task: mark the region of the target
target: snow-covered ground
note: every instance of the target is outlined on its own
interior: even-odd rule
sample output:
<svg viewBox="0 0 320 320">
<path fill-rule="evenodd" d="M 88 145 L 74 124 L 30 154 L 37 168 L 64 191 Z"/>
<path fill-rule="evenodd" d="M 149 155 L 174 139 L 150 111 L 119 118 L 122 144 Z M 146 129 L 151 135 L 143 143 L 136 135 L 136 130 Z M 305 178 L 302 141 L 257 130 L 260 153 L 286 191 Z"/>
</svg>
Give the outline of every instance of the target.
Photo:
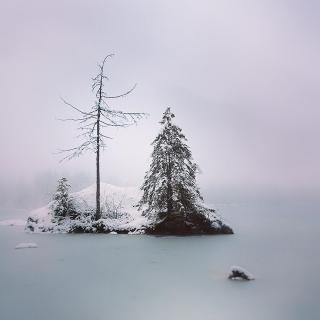
<svg viewBox="0 0 320 320">
<path fill-rule="evenodd" d="M 146 218 L 138 211 L 136 206 L 139 200 L 139 189 L 132 187 L 120 187 L 105 183 L 101 183 L 100 191 L 101 195 L 101 202 L 102 212 L 108 214 L 102 217 L 101 222 L 108 229 L 112 231 L 128 230 L 133 233 L 137 232 L 140 233 L 148 222 Z M 58 224 L 52 220 L 52 216 L 50 208 L 51 202 L 46 206 L 32 211 L 28 219 L 27 226 L 27 230 L 30 229 L 34 232 L 69 232 L 75 226 L 80 226 L 84 228 L 91 228 L 91 222 L 89 218 L 84 217 L 79 220 L 66 219 L 62 223 Z M 74 206 L 77 212 L 93 212 L 95 207 L 96 185 L 92 186 L 71 194 Z"/>
</svg>

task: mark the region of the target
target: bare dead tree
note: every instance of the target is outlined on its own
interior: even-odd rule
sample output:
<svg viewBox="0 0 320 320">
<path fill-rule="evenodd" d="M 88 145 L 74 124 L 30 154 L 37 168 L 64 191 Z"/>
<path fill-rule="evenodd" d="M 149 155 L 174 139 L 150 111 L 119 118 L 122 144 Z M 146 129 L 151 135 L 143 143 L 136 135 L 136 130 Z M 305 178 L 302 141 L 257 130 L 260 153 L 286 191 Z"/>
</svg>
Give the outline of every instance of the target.
<svg viewBox="0 0 320 320">
<path fill-rule="evenodd" d="M 93 151 L 96 155 L 96 205 L 95 220 L 101 219 L 100 190 L 100 151 L 106 147 L 105 139 L 112 139 L 103 133 L 103 129 L 110 127 L 126 127 L 134 124 L 146 114 L 138 112 L 126 112 L 115 110 L 109 105 L 109 101 L 127 96 L 129 94 L 135 89 L 136 85 L 135 85 L 127 92 L 114 96 L 108 95 L 104 89 L 105 80 L 109 80 L 104 71 L 106 61 L 114 55 L 109 53 L 103 60 L 101 64 L 98 64 L 99 72 L 93 79 L 92 90 L 95 95 L 95 102 L 92 108 L 88 111 L 84 111 L 63 99 L 62 100 L 65 104 L 75 110 L 79 114 L 79 118 L 63 119 L 59 120 L 77 122 L 79 125 L 77 129 L 82 132 L 77 136 L 84 139 L 84 142 L 73 148 L 62 150 L 60 151 L 68 154 L 61 160 L 69 160 L 82 154 L 87 151 Z"/>
</svg>

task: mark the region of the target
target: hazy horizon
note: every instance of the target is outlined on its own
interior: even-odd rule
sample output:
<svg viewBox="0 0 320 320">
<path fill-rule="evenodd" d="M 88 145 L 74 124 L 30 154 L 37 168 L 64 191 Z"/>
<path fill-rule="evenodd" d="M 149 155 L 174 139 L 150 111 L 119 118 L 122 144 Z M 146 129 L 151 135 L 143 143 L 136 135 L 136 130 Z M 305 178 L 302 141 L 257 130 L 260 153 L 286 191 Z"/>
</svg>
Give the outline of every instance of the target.
<svg viewBox="0 0 320 320">
<path fill-rule="evenodd" d="M 176 115 L 176 121 L 187 137 L 195 160 L 200 166 L 199 184 L 209 202 L 247 197 L 317 197 L 320 190 L 320 152 L 318 146 L 320 134 L 319 82 L 320 66 L 318 58 L 320 50 L 319 36 L 320 4 L 314 0 L 304 3 L 297 1 L 208 1 L 132 1 L 74 1 L 4 1 L 0 3 L 2 37 L 0 58 L 1 120 L 0 206 L 16 204 L 32 206 L 44 202 L 49 196 L 58 177 L 67 176 L 75 191 L 94 182 L 94 154 L 88 154 L 68 162 L 59 163 L 61 156 L 55 155 L 57 149 L 73 147 L 77 133 L 74 125 L 56 120 L 75 114 L 61 102 L 60 96 L 83 109 L 89 109 L 94 100 L 91 90 L 91 78 L 97 73 L 97 64 L 106 54 L 116 53 L 107 65 L 110 93 L 115 94 L 126 90 L 136 83 L 137 87 L 131 95 L 116 102 L 112 107 L 130 111 L 149 112 L 149 117 L 140 121 L 137 126 L 108 132 L 113 138 L 101 158 L 102 181 L 119 185 L 140 186 L 150 162 L 151 144 L 159 130 L 159 122 L 166 107 L 170 106 Z"/>
</svg>

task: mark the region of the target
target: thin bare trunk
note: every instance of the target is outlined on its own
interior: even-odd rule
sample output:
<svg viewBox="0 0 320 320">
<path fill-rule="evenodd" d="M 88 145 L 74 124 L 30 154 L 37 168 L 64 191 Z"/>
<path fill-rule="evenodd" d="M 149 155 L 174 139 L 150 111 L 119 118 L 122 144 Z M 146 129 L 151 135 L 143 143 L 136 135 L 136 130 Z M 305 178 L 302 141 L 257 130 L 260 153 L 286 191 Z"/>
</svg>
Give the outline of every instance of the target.
<svg viewBox="0 0 320 320">
<path fill-rule="evenodd" d="M 110 54 L 105 57 L 101 64 L 98 65 L 99 69 L 99 73 L 93 79 L 92 89 L 95 94 L 96 99 L 95 104 L 90 111 L 85 111 L 73 105 L 62 99 L 64 103 L 79 113 L 81 117 L 77 118 L 60 119 L 64 121 L 71 121 L 79 123 L 81 125 L 77 128 L 83 132 L 78 137 L 85 137 L 85 141 L 79 145 L 73 148 L 61 150 L 60 152 L 66 152 L 67 154 L 62 160 L 67 159 L 71 159 L 80 155 L 84 152 L 90 150 L 90 151 L 94 150 L 96 157 L 96 209 L 94 217 L 95 220 L 99 220 L 102 215 L 101 211 L 100 188 L 100 151 L 104 149 L 105 145 L 104 140 L 111 137 L 104 135 L 103 130 L 109 127 L 126 127 L 135 123 L 145 115 L 144 113 L 130 112 L 124 112 L 120 110 L 115 110 L 108 105 L 107 101 L 110 99 L 115 99 L 125 97 L 133 91 L 135 87 L 122 94 L 114 95 L 107 95 L 104 91 L 104 80 L 108 79 L 108 77 L 104 75 L 104 66 L 107 59 L 114 55 Z"/>
<path fill-rule="evenodd" d="M 100 129 L 98 124 L 97 127 L 97 140 L 96 163 L 96 211 L 95 220 L 99 220 L 101 217 L 100 195 L 100 146 L 99 135 L 99 131 Z"/>
<path fill-rule="evenodd" d="M 96 151 L 96 214 L 95 219 L 98 220 L 101 218 L 101 214 L 100 195 L 100 138 L 101 140 L 100 133 L 100 127 L 101 107 L 102 94 L 103 80 L 103 66 L 100 75 L 99 96 L 99 98 L 97 107 L 97 120 L 96 125 L 97 129 L 96 146 L 97 150 Z"/>
<path fill-rule="evenodd" d="M 168 155 L 168 159 L 167 176 L 167 213 L 170 214 L 173 210 L 173 202 L 172 198 L 173 196 L 172 179 L 172 172 L 170 155 Z"/>
</svg>

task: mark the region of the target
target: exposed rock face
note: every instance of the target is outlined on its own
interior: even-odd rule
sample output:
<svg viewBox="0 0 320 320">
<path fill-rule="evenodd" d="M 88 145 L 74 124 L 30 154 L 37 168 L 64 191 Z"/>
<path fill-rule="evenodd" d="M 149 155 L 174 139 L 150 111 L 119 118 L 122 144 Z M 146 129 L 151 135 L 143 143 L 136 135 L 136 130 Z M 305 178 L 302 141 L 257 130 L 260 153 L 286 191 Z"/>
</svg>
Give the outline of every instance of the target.
<svg viewBox="0 0 320 320">
<path fill-rule="evenodd" d="M 159 221 L 148 227 L 145 231 L 147 234 L 166 235 L 191 235 L 214 234 L 233 234 L 233 230 L 227 225 L 217 218 L 213 221 L 202 214 L 198 213 L 193 213 L 183 214 L 178 212 L 174 212 L 164 217 Z"/>
</svg>

